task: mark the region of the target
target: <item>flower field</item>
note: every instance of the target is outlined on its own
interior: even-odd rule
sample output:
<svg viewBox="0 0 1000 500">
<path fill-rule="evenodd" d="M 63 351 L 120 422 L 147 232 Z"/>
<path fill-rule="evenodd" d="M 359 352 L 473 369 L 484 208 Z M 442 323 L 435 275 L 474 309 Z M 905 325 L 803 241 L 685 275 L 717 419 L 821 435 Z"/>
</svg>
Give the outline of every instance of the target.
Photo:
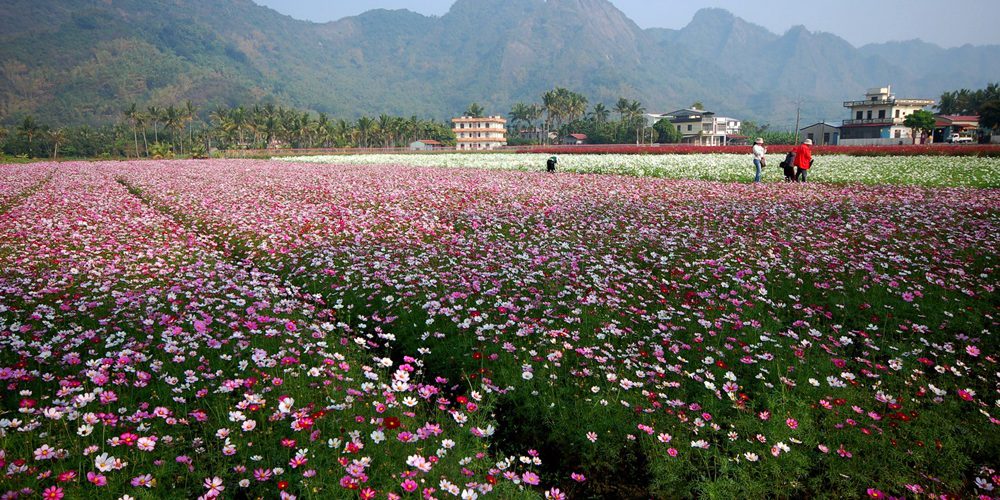
<svg viewBox="0 0 1000 500">
<path fill-rule="evenodd" d="M 591 145 L 565 145 L 525 146 L 517 147 L 518 152 L 554 154 L 682 154 L 702 154 L 709 153 L 742 154 L 750 147 L 745 145 L 709 146 L 669 144 L 641 145 L 609 144 L 595 144 Z M 1000 146 L 993 144 L 962 145 L 944 144 L 930 144 L 928 145 L 829 146 L 815 146 L 812 151 L 818 155 L 885 156 L 990 156 L 995 157 L 1000 156 Z M 784 154 L 792 149 L 792 145 L 770 145 L 769 150 L 776 154 Z"/>
<path fill-rule="evenodd" d="M 910 182 L 876 185 L 858 158 L 824 157 L 812 184 L 706 183 L 705 179 L 748 179 L 743 156 L 708 155 L 677 166 L 671 157 L 638 158 L 617 168 L 591 158 L 561 157 L 563 172 L 625 172 L 649 177 L 536 173 L 544 155 L 415 155 L 402 157 L 336 157 L 357 165 L 235 160 L 37 164 L 0 167 L 0 498 L 379 498 L 824 498 L 997 498 L 1000 490 L 1000 353 L 996 283 L 1000 204 L 997 160 L 959 157 L 963 176 L 927 157 L 888 159 Z"/>
<path fill-rule="evenodd" d="M 859 183 L 873 185 L 914 185 L 930 187 L 1000 187 L 1000 158 L 969 156 L 944 157 L 936 156 L 907 156 L 901 157 L 828 155 L 816 157 L 816 162 L 809 175 L 809 182 L 840 183 Z M 559 156 L 558 171 L 575 173 L 590 173 L 733 182 L 751 182 L 755 174 L 749 154 L 668 154 L 664 155 L 608 154 L 572 154 Z M 488 169 L 534 171 L 543 171 L 548 154 L 495 154 L 419 154 L 311 156 L 274 159 L 283 161 L 326 163 L 344 165 L 403 165 L 427 167 L 481 168 Z M 784 177 L 779 164 L 783 159 L 783 154 L 769 154 L 763 177 L 764 182 L 780 182 Z"/>
</svg>

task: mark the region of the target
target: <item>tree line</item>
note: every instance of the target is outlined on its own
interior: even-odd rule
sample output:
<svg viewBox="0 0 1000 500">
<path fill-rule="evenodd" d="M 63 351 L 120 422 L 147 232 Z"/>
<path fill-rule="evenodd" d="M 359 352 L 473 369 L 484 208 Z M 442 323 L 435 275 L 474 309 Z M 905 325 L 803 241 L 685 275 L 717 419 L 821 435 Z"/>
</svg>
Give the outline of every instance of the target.
<svg viewBox="0 0 1000 500">
<path fill-rule="evenodd" d="M 603 103 L 598 103 L 588 109 L 588 97 L 560 86 L 544 93 L 538 103 L 517 102 L 512 107 L 509 115 L 511 138 L 507 141 L 511 144 L 528 143 L 549 143 L 550 132 L 560 137 L 578 133 L 588 135 L 588 142 L 600 144 L 609 143 L 624 143 L 679 142 L 680 137 L 672 127 L 662 130 L 648 124 L 646 109 L 641 102 L 620 97 L 612 109 Z"/>
<path fill-rule="evenodd" d="M 941 115 L 978 115 L 980 119 L 980 126 L 987 129 L 994 130 L 1000 129 L 1000 83 L 990 83 L 983 89 L 974 90 L 964 89 L 944 92 L 941 96 L 936 108 Z"/>
<path fill-rule="evenodd" d="M 420 118 L 416 116 L 404 117 L 382 114 L 376 117 L 363 116 L 355 120 L 334 119 L 323 113 L 315 114 L 305 111 L 270 104 L 232 107 L 219 106 L 203 114 L 190 100 L 182 104 L 165 106 L 129 104 L 123 110 L 117 123 L 102 126 L 52 127 L 27 116 L 10 128 L 0 126 L 0 151 L 5 155 L 28 158 L 95 157 L 161 158 L 176 156 L 205 157 L 215 150 L 227 149 L 324 148 L 377 148 L 404 147 L 415 140 L 432 139 L 447 145 L 455 145 L 455 138 L 450 123 Z"/>
<path fill-rule="evenodd" d="M 639 101 L 621 96 L 611 107 L 603 103 L 597 103 L 590 107 L 588 97 L 560 86 L 544 93 L 539 102 L 532 103 L 518 102 L 513 105 L 508 115 L 510 132 L 508 141 L 510 145 L 547 143 L 551 141 L 550 135 L 554 135 L 557 139 L 572 134 L 586 134 L 588 144 L 617 144 L 678 143 L 683 140 L 683 135 L 669 119 L 661 119 L 651 123 L 646 107 Z M 752 121 L 743 121 L 741 134 L 756 137 L 763 137 L 770 144 L 792 144 L 795 140 L 795 133 L 775 130 L 767 124 L 758 124 Z M 478 103 L 472 103 L 466 111 L 466 115 L 475 116 L 483 110 Z M 694 109 L 705 109 L 699 100 L 689 106 Z"/>
</svg>

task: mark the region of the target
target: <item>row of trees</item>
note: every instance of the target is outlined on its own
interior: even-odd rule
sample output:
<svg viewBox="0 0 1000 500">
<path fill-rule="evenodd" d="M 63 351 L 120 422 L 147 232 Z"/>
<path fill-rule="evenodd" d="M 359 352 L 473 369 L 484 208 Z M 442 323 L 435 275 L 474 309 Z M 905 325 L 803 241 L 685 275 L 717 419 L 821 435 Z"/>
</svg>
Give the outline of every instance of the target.
<svg viewBox="0 0 1000 500">
<path fill-rule="evenodd" d="M 0 156 L 8 155 L 29 158 L 47 157 L 57 159 L 64 156 L 93 158 L 102 157 L 123 157 L 128 145 L 128 132 L 126 127 L 120 125 L 97 127 L 84 126 L 67 128 L 55 128 L 38 122 L 32 116 L 27 116 L 11 128 L 0 127 Z"/>
<path fill-rule="evenodd" d="M 599 144 L 646 143 L 680 143 L 684 136 L 669 120 L 663 119 L 650 125 L 645 107 L 641 102 L 620 97 L 611 109 L 603 103 L 598 103 L 588 110 L 588 99 L 581 94 L 562 88 L 556 88 L 543 94 L 540 103 L 515 103 L 509 114 L 511 144 L 542 141 L 547 142 L 550 132 L 555 132 L 558 138 L 573 133 L 587 134 L 589 143 Z M 795 140 L 795 133 L 773 130 L 768 124 L 759 125 L 751 121 L 743 122 L 742 135 L 764 138 L 769 144 L 792 144 Z M 474 102 L 466 111 L 467 115 L 483 108 Z M 692 109 L 705 109 L 701 102 L 691 104 Z M 530 139 L 518 140 L 523 135 L 529 135 Z"/>
<path fill-rule="evenodd" d="M 34 158 L 43 157 L 163 157 L 175 155 L 205 156 L 214 149 L 321 148 L 339 147 L 403 147 L 418 139 L 433 139 L 447 145 L 455 144 L 455 136 L 449 123 L 423 119 L 413 116 L 407 118 L 383 114 L 377 117 L 362 117 L 356 120 L 332 119 L 324 114 L 314 115 L 308 112 L 272 105 L 218 107 L 203 116 L 195 105 L 188 101 L 181 105 L 141 107 L 133 102 L 124 108 L 118 123 L 97 128 L 86 126 L 66 128 L 55 128 L 40 123 L 28 115 L 12 128 L 0 127 L 0 152 L 6 155 Z"/>
<path fill-rule="evenodd" d="M 451 145 L 456 142 L 450 123 L 421 119 L 415 115 L 408 118 L 383 114 L 375 118 L 363 116 L 354 121 L 332 119 L 321 112 L 317 117 L 307 112 L 270 105 L 261 106 L 257 105 L 252 107 L 217 108 L 211 112 L 212 135 L 216 142 L 226 149 L 261 149 L 283 147 L 299 148 L 360 147 L 404 147 L 418 139 L 431 139 Z"/>
<path fill-rule="evenodd" d="M 963 89 L 946 92 L 942 94 L 936 107 L 939 113 L 946 115 L 978 115 L 987 104 L 993 104 L 1000 103 L 1000 84 L 996 83 L 991 83 L 984 89 L 973 90 L 967 89 Z"/>
<path fill-rule="evenodd" d="M 573 133 L 586 134 L 592 143 L 613 143 L 678 142 L 680 137 L 672 127 L 650 127 L 646 117 L 646 109 L 640 101 L 619 98 L 612 110 L 602 103 L 598 103 L 588 110 L 588 97 L 560 86 L 544 93 L 540 103 L 515 102 L 509 114 L 513 143 L 526 132 L 544 142 L 548 140 L 550 131 L 561 137 Z"/>
</svg>

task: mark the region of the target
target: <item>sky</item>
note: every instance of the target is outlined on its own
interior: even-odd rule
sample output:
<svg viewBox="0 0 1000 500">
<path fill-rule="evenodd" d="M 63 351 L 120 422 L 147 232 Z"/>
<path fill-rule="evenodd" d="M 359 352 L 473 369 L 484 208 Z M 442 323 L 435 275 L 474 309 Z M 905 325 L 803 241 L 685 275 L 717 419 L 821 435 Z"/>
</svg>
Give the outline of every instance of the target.
<svg viewBox="0 0 1000 500">
<path fill-rule="evenodd" d="M 817 1 L 785 0 L 610 0 L 642 28 L 656 27 L 678 29 L 688 24 L 697 10 L 704 7 L 721 7 L 746 20 L 765 27 L 779 35 L 794 25 L 803 25 L 811 31 L 822 31 L 836 34 L 856 46 L 872 43 L 907 40 L 917 38 L 949 48 L 969 44 L 980 45 L 1000 43 L 1000 0 L 823 0 Z M 378 8 L 393 9 L 408 9 L 426 15 L 444 15 L 455 0 L 253 0 L 256 2 L 298 19 L 320 22 L 327 22 Z"/>
</svg>

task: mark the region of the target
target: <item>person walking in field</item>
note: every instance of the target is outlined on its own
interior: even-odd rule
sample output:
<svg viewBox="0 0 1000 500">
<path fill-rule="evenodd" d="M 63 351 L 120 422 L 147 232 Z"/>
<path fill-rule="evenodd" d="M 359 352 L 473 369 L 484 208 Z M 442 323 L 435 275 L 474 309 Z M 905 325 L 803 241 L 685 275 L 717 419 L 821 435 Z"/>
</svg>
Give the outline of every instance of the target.
<svg viewBox="0 0 1000 500">
<path fill-rule="evenodd" d="M 803 183 L 807 182 L 807 174 L 812 165 L 812 158 L 811 147 L 814 142 L 810 139 L 806 139 L 800 145 L 793 149 L 792 153 L 794 154 L 793 166 L 795 167 L 795 174 L 794 181 Z"/>
<path fill-rule="evenodd" d="M 762 176 L 762 169 L 766 166 L 765 159 L 766 151 L 767 151 L 762 138 L 757 138 L 753 147 L 752 148 L 753 162 L 755 169 L 755 174 L 754 183 L 760 183 Z"/>
</svg>

